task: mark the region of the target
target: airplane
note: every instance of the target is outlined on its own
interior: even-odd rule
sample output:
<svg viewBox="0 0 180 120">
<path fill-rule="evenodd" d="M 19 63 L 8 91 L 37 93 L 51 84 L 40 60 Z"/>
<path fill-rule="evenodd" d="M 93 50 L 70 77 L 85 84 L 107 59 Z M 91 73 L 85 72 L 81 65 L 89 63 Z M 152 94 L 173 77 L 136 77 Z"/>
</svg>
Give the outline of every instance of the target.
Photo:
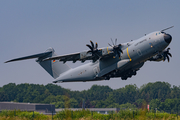
<svg viewBox="0 0 180 120">
<path fill-rule="evenodd" d="M 111 78 L 116 78 L 120 77 L 122 80 L 126 80 L 131 77 L 136 75 L 138 70 L 143 66 L 145 62 L 150 61 L 164 61 L 167 59 L 169 63 L 170 59 L 169 56 L 172 57 L 171 53 L 169 53 L 170 48 L 165 48 L 170 44 L 172 40 L 172 36 L 164 32 L 164 31 L 169 29 L 174 26 L 164 29 L 160 31 L 156 31 L 146 35 L 136 40 L 131 40 L 130 42 L 119 44 L 117 44 L 117 38 L 114 43 L 111 38 L 112 43 L 108 47 L 100 48 L 98 50 L 98 43 L 94 44 L 91 40 L 90 43 L 86 45 L 90 50 L 69 54 L 61 55 L 56 56 L 54 49 L 52 48 L 47 49 L 45 52 L 24 57 L 14 59 L 4 62 L 6 63 L 16 61 L 36 58 L 36 62 L 40 64 L 54 79 L 53 83 L 70 82 L 84 82 L 89 81 L 108 80 Z M 78 61 L 85 62 L 86 60 L 90 60 L 90 62 L 82 65 L 75 68 L 70 68 L 66 63 L 67 61 L 71 61 L 74 63 Z"/>
</svg>

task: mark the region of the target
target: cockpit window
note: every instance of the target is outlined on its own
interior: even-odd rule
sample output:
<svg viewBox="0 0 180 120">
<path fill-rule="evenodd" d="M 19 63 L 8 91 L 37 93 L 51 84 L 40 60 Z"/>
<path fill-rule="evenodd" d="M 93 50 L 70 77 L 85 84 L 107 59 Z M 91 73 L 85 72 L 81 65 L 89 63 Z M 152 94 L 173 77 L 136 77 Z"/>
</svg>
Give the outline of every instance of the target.
<svg viewBox="0 0 180 120">
<path fill-rule="evenodd" d="M 162 31 L 158 33 L 156 33 L 156 37 L 158 34 L 166 34 L 166 33 Z"/>
</svg>

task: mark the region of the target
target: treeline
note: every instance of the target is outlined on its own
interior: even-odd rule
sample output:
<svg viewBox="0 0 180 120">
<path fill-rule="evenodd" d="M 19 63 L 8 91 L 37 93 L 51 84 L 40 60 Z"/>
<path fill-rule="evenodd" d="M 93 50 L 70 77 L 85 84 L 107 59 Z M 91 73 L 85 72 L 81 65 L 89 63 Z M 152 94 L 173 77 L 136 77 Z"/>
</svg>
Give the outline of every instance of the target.
<svg viewBox="0 0 180 120">
<path fill-rule="evenodd" d="M 180 87 L 175 86 L 171 86 L 168 82 L 156 82 L 154 83 L 149 83 L 144 85 L 139 88 L 135 85 L 126 85 L 125 87 L 113 90 L 108 86 L 103 86 L 93 85 L 90 89 L 82 91 L 72 91 L 68 89 L 63 88 L 55 84 L 40 85 L 38 84 L 20 84 L 16 85 L 15 83 L 10 83 L 0 88 L 0 101 L 12 101 L 17 102 L 44 103 L 48 103 L 55 104 L 55 108 L 81 108 L 83 100 L 85 101 L 85 108 L 110 108 L 114 107 L 119 108 L 145 108 L 149 104 L 152 109 L 156 108 L 159 110 L 175 110 L 180 109 Z"/>
</svg>

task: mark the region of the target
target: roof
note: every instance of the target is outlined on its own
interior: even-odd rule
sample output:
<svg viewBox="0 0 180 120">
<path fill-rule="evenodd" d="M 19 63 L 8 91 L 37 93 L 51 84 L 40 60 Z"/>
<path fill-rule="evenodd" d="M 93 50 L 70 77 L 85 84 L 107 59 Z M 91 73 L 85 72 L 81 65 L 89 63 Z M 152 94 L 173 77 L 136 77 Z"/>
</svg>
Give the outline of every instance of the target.
<svg viewBox="0 0 180 120">
<path fill-rule="evenodd" d="M 35 103 L 28 103 L 16 102 L 0 102 L 1 105 L 1 103 L 10 104 L 14 104 L 27 105 L 50 105 L 52 104 L 47 104 Z"/>
</svg>

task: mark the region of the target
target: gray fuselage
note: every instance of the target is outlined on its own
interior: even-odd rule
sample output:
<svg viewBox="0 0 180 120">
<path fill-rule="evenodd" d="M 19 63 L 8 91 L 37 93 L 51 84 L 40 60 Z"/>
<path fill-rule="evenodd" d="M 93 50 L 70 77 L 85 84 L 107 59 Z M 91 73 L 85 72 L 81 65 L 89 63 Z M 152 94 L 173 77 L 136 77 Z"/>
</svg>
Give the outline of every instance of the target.
<svg viewBox="0 0 180 120">
<path fill-rule="evenodd" d="M 157 31 L 144 36 L 136 40 L 130 41 L 132 42 L 123 43 L 122 46 L 123 53 L 121 53 L 121 57 L 116 57 L 114 56 L 108 57 L 105 59 L 100 59 L 95 62 L 91 62 L 75 68 L 73 68 L 61 74 L 60 75 L 59 77 L 55 79 L 55 81 L 62 82 L 81 81 L 88 81 L 101 80 L 105 79 L 105 76 L 112 71 L 116 71 L 120 74 L 133 68 L 137 68 L 135 67 L 138 66 L 142 67 L 142 66 L 147 60 L 166 48 L 166 47 L 170 44 L 165 41 L 165 34 L 160 32 L 161 31 Z M 101 48 L 103 49 L 112 50 L 112 47 L 108 47 L 106 48 Z"/>
</svg>

